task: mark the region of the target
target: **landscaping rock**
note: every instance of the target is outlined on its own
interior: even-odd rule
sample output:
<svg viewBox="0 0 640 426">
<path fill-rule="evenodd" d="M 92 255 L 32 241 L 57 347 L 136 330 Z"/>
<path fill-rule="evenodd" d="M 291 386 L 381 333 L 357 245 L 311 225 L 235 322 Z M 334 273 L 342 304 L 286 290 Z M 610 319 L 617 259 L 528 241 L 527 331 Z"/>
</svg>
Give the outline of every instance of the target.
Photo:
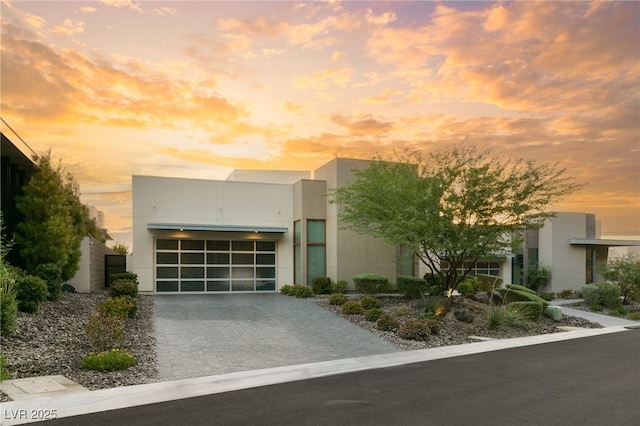
<svg viewBox="0 0 640 426">
<path fill-rule="evenodd" d="M 456 309 L 454 312 L 454 318 L 459 321 L 466 323 L 472 323 L 474 319 L 474 316 L 471 311 L 465 308 L 461 309 Z"/>
</svg>

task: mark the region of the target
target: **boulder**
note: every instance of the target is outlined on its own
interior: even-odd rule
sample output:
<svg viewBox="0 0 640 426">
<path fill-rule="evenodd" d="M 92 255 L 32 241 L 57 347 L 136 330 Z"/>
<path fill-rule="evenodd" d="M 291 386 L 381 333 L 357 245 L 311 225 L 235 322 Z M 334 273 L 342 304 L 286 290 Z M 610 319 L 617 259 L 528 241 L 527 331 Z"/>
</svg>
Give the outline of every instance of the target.
<svg viewBox="0 0 640 426">
<path fill-rule="evenodd" d="M 472 323 L 474 319 L 474 317 L 472 313 L 469 309 L 463 308 L 461 309 L 456 309 L 454 312 L 454 318 L 459 321 L 467 323 Z"/>
</svg>

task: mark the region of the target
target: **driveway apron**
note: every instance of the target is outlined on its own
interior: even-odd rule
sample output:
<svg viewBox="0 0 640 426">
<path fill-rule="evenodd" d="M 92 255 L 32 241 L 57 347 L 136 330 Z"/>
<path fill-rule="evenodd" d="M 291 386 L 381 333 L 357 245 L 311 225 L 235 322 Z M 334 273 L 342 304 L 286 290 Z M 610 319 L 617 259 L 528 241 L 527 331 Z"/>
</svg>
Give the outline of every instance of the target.
<svg viewBox="0 0 640 426">
<path fill-rule="evenodd" d="M 318 306 L 311 299 L 299 299 L 278 294 L 226 294 L 222 295 L 154 295 L 154 306 L 159 374 L 161 380 L 171 380 L 282 366 L 325 361 L 402 351 L 398 347 Z"/>
</svg>

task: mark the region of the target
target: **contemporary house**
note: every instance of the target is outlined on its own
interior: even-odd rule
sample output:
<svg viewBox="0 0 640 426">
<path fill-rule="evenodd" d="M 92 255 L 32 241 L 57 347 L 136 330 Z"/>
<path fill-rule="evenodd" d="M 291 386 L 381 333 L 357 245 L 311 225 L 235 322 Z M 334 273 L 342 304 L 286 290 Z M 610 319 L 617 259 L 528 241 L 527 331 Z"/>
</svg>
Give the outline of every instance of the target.
<svg viewBox="0 0 640 426">
<path fill-rule="evenodd" d="M 170 293 L 202 293 L 277 292 L 284 284 L 310 284 L 313 278 L 327 276 L 334 280 L 350 280 L 353 275 L 365 273 L 382 274 L 394 282 L 397 275 L 422 275 L 427 271 L 399 247 L 387 245 L 380 240 L 344 229 L 339 221 L 337 206 L 329 203 L 326 195 L 329 189 L 346 185 L 352 178 L 352 170 L 366 168 L 369 161 L 337 158 L 313 171 L 266 171 L 236 170 L 224 181 L 142 176 L 133 176 L 133 241 L 132 272 L 138 274 L 141 292 Z M 540 263 L 552 268 L 553 276 L 549 291 L 578 288 L 596 279 L 595 262 L 606 258 L 608 247 L 614 245 L 640 245 L 640 242 L 600 240 L 594 215 L 579 213 L 560 213 L 540 230 L 529 232 L 523 247 L 512 255 L 481 260 L 470 266 L 473 273 L 488 273 L 502 277 L 505 282 L 520 282 L 527 269 Z"/>
</svg>

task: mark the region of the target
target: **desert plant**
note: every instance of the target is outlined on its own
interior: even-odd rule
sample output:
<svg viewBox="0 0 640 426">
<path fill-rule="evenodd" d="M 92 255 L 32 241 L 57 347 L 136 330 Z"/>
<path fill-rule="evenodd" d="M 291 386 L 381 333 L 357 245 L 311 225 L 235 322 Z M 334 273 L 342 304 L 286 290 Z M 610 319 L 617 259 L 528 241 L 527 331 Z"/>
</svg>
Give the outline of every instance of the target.
<svg viewBox="0 0 640 426">
<path fill-rule="evenodd" d="M 345 280 L 340 280 L 336 282 L 331 284 L 331 293 L 344 293 L 348 284 L 349 283 Z"/>
<path fill-rule="evenodd" d="M 287 295 L 293 295 L 295 291 L 295 286 L 287 284 L 286 284 L 282 286 L 280 290 L 281 293 Z"/>
<path fill-rule="evenodd" d="M 488 311 L 488 315 L 487 320 L 489 329 L 494 330 L 503 327 L 513 327 L 528 328 L 528 322 L 521 312 L 518 310 L 510 310 L 508 306 L 491 307 Z"/>
<path fill-rule="evenodd" d="M 379 308 L 381 305 L 380 301 L 374 297 L 370 296 L 364 296 L 360 301 L 361 306 L 366 310 L 368 310 L 374 308 Z"/>
<path fill-rule="evenodd" d="M 113 347 L 122 340 L 122 335 L 124 328 L 125 319 L 114 315 L 97 312 L 89 314 L 89 320 L 85 326 L 85 330 L 91 346 L 97 352 L 102 352 Z"/>
<path fill-rule="evenodd" d="M 14 291 L 8 282 L 2 282 L 0 289 L 0 333 L 4 336 L 8 336 L 14 334 L 16 325 L 18 305 Z"/>
<path fill-rule="evenodd" d="M 97 310 L 100 315 L 112 315 L 126 320 L 129 317 L 133 315 L 137 312 L 137 300 L 128 296 L 121 296 L 114 298 L 109 298 L 105 300 L 98 306 Z"/>
<path fill-rule="evenodd" d="M 440 296 L 423 296 L 424 313 L 432 312 L 437 316 L 443 316 L 448 311 L 449 305 L 447 298 Z"/>
<path fill-rule="evenodd" d="M 479 282 L 476 278 L 472 277 L 468 277 L 461 281 L 456 288 L 462 295 L 465 295 L 476 292 L 478 291 L 480 286 Z"/>
<path fill-rule="evenodd" d="M 609 314 L 615 316 L 626 316 L 628 312 L 627 312 L 626 308 L 620 305 L 611 309 L 610 308 Z"/>
<path fill-rule="evenodd" d="M 81 368 L 99 371 L 109 371 L 122 370 L 136 364 L 136 360 L 134 356 L 127 351 L 122 349 L 117 349 L 115 348 L 108 351 L 101 352 L 96 354 L 91 353 L 83 358 L 81 362 Z"/>
<path fill-rule="evenodd" d="M 573 297 L 574 295 L 574 291 L 570 289 L 564 289 L 566 290 L 562 290 L 559 294 L 559 297 L 563 299 L 567 299 Z"/>
<path fill-rule="evenodd" d="M 526 287 L 514 284 L 507 284 L 506 289 L 502 289 L 501 292 L 504 298 L 504 303 L 507 304 L 516 301 L 529 301 L 542 303 L 544 310 L 550 303 L 538 296 L 536 292 Z"/>
<path fill-rule="evenodd" d="M 428 292 L 428 288 L 426 280 L 422 278 L 410 276 L 402 275 L 396 277 L 396 287 L 399 293 L 408 298 L 417 299 L 423 294 Z"/>
<path fill-rule="evenodd" d="M 630 254 L 625 256 L 611 260 L 605 266 L 601 268 L 601 272 L 606 279 L 618 286 L 620 290 L 620 294 L 623 298 L 622 304 L 628 304 L 636 297 L 640 295 L 640 257 Z"/>
<path fill-rule="evenodd" d="M 635 311 L 633 312 L 629 312 L 626 316 L 627 319 L 631 320 L 640 321 L 640 311 Z"/>
<path fill-rule="evenodd" d="M 110 296 L 113 297 L 127 296 L 135 298 L 138 296 L 138 282 L 134 280 L 128 279 L 119 279 L 112 282 L 110 286 Z"/>
<path fill-rule="evenodd" d="M 392 290 L 391 285 L 386 277 L 376 274 L 362 274 L 353 276 L 352 278 L 355 284 L 356 291 L 363 294 L 374 295 L 382 293 L 387 293 Z"/>
<path fill-rule="evenodd" d="M 294 290 L 294 294 L 296 298 L 307 298 L 315 296 L 312 290 L 309 286 L 297 285 L 296 285 Z"/>
<path fill-rule="evenodd" d="M 394 316 L 399 317 L 406 316 L 410 314 L 411 313 L 411 309 L 406 305 L 401 305 L 394 308 L 393 311 Z"/>
<path fill-rule="evenodd" d="M 59 300 L 61 295 L 63 282 L 62 277 L 62 269 L 60 265 L 55 263 L 44 263 L 36 265 L 32 274 L 42 279 L 46 282 L 48 292 L 47 299 L 54 301 Z"/>
<path fill-rule="evenodd" d="M 38 277 L 29 275 L 18 278 L 16 281 L 15 289 L 16 299 L 18 303 L 18 309 L 23 312 L 30 313 L 36 313 L 39 309 L 40 303 L 47 299 L 46 298 L 48 293 L 46 282 Z"/>
<path fill-rule="evenodd" d="M 361 314 L 363 311 L 361 304 L 354 300 L 352 300 L 345 302 L 342 306 L 342 312 L 345 314 L 351 315 L 356 314 Z"/>
<path fill-rule="evenodd" d="M 428 340 L 431 333 L 431 330 L 429 325 L 428 320 L 416 320 L 407 321 L 400 325 L 397 331 L 397 335 L 403 339 L 412 340 Z"/>
<path fill-rule="evenodd" d="M 528 288 L 536 292 L 538 292 L 546 286 L 551 280 L 551 276 L 552 272 L 550 268 L 541 264 L 536 267 L 528 269 L 526 275 L 526 283 Z"/>
<path fill-rule="evenodd" d="M 620 291 L 618 286 L 608 283 L 591 283 L 593 284 L 588 284 L 582 287 L 581 291 L 582 297 L 587 305 L 600 305 L 609 308 L 616 308 L 620 303 Z"/>
<path fill-rule="evenodd" d="M 365 319 L 368 321 L 372 322 L 376 322 L 381 316 L 385 314 L 384 310 L 380 308 L 372 308 L 365 313 Z"/>
<path fill-rule="evenodd" d="M 7 367 L 8 362 L 8 358 L 3 354 L 0 351 L 0 381 L 6 380 L 10 378 L 10 373 Z"/>
<path fill-rule="evenodd" d="M 313 278 L 311 286 L 312 291 L 316 294 L 331 294 L 331 278 L 327 277 L 317 277 Z"/>
<path fill-rule="evenodd" d="M 513 313 L 517 312 L 521 317 L 528 321 L 536 322 L 540 319 L 543 309 L 542 303 L 529 301 L 515 301 L 517 302 L 512 302 L 507 305 L 508 310 Z"/>
<path fill-rule="evenodd" d="M 328 300 L 329 304 L 334 305 L 343 305 L 348 300 L 347 296 L 341 293 L 334 293 L 329 296 Z"/>
<path fill-rule="evenodd" d="M 393 316 L 386 314 L 381 315 L 376 322 L 376 329 L 383 331 L 393 331 L 397 330 L 399 326 L 399 323 Z"/>
<path fill-rule="evenodd" d="M 114 282 L 114 281 L 123 280 L 131 280 L 137 282 L 138 282 L 138 279 L 137 274 L 130 272 L 125 272 L 121 273 L 113 273 L 109 275 L 109 282 L 110 284 Z"/>
<path fill-rule="evenodd" d="M 545 300 L 550 302 L 554 300 L 556 295 L 553 293 L 540 293 L 539 296 Z"/>
</svg>

